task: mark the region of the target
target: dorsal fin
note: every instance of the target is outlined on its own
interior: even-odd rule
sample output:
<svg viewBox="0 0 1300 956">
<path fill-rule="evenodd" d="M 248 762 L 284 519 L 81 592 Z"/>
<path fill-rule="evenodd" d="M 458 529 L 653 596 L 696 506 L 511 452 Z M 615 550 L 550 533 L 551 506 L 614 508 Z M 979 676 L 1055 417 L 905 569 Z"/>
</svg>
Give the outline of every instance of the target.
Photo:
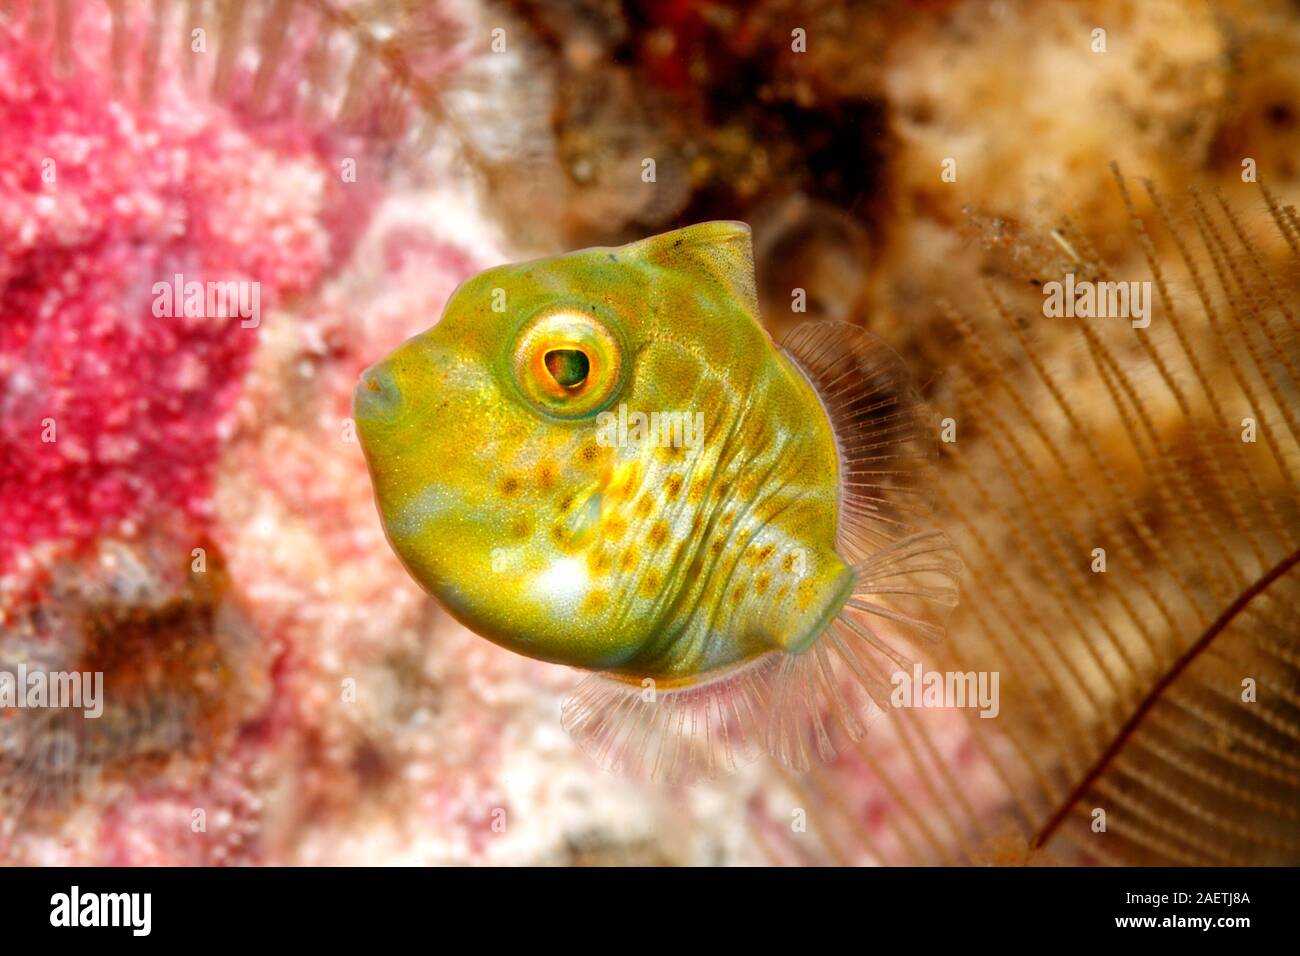
<svg viewBox="0 0 1300 956">
<path fill-rule="evenodd" d="M 751 229 L 747 224 L 737 221 L 710 221 L 682 228 L 645 239 L 634 245 L 645 259 L 665 267 L 693 274 L 700 280 L 718 287 L 739 301 L 756 319 L 759 313 L 754 272 Z"/>
</svg>

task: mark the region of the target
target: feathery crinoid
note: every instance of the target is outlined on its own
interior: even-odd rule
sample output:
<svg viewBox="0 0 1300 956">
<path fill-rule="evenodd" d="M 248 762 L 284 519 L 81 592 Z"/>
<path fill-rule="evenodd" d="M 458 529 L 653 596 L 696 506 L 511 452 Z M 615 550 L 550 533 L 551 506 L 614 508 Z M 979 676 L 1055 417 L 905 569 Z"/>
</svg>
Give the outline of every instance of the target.
<svg viewBox="0 0 1300 956">
<path fill-rule="evenodd" d="M 357 150 L 383 170 L 414 170 L 430 151 L 460 163 L 489 186 L 508 173 L 523 181 L 520 166 L 550 147 L 541 128 L 488 130 L 475 114 L 505 86 L 523 96 L 549 98 L 549 91 L 519 80 L 531 71 L 527 50 L 508 43 L 502 26 L 497 57 L 482 57 L 486 44 L 498 38 L 471 5 L 388 0 L 356 4 L 325 0 L 50 0 L 17 0 L 0 6 L 0 30 L 21 38 L 26 49 L 56 65 L 63 75 L 106 84 L 106 95 L 144 109 L 179 91 L 190 101 L 222 103 L 253 125 L 289 127 L 349 148 L 335 151 L 358 162 Z M 550 100 L 520 114 L 546 116 Z"/>
<path fill-rule="evenodd" d="M 1293 864 L 1300 859 L 1300 557 L 1298 265 L 1300 234 L 1296 213 L 1264 187 L 1246 186 L 1232 197 L 1194 189 L 1180 202 L 1148 182 L 1130 183 L 1115 166 L 1116 199 L 1129 210 L 1129 237 L 1091 237 L 1080 218 L 1066 215 L 1047 234 L 1018 234 L 995 277 L 976 281 L 984 300 L 940 305 L 959 344 L 956 364 L 942 369 L 931 404 L 954 440 L 943 443 L 940 503 L 944 523 L 966 558 L 965 600 L 927 668 L 942 674 L 997 674 L 993 707 L 939 711 L 900 707 L 879 723 L 872 739 L 832 771 L 789 782 L 808 815 L 808 840 L 772 848 L 775 858 L 851 862 L 990 862 L 1148 864 Z M 1142 317 L 1052 317 L 1044 302 L 1052 291 L 1136 280 L 1149 297 Z M 844 800 L 843 774 L 866 776 L 889 807 L 858 808 Z"/>
</svg>

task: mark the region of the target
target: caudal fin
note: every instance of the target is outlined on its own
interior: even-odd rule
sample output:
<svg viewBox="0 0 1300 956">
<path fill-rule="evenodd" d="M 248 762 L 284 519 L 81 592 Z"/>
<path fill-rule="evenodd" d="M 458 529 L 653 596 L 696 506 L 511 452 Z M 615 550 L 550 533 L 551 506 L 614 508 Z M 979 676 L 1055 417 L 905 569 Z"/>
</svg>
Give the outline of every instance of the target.
<svg viewBox="0 0 1300 956">
<path fill-rule="evenodd" d="M 782 350 L 815 389 L 832 425 L 840 460 L 840 510 L 836 549 L 856 574 L 853 592 L 838 616 L 805 653 L 784 659 L 775 681 L 780 697 L 774 701 L 767 741 L 769 752 L 797 771 L 808 767 L 813 753 L 828 761 L 836 754 L 830 723 L 838 724 L 851 740 L 862 739 L 872 711 L 889 707 L 891 676 L 899 670 L 910 671 L 918 650 L 943 639 L 948 613 L 957 603 L 961 560 L 946 535 L 936 527 L 930 506 L 935 450 L 935 431 L 902 359 L 889 346 L 863 329 L 841 322 L 818 322 L 797 326 L 782 344 Z"/>
<path fill-rule="evenodd" d="M 824 633 L 802 654 L 785 656 L 774 678 L 774 692 L 766 742 L 769 753 L 793 770 L 806 771 L 814 755 L 827 762 L 837 755 L 833 725 L 837 725 L 852 742 L 863 738 L 872 715 L 890 707 L 891 676 L 900 671 L 911 674 L 914 655 L 926 645 L 941 641 L 948 612 L 958 601 L 957 579 L 962 563 L 945 534 L 937 530 L 920 532 L 893 543 L 853 568 L 857 579 L 851 597 Z"/>
</svg>

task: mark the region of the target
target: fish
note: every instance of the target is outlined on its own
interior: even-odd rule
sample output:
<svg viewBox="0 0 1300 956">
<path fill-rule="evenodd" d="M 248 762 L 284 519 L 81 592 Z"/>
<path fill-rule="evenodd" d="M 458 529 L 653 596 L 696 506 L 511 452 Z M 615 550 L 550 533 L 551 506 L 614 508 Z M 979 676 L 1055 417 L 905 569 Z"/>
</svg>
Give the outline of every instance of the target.
<svg viewBox="0 0 1300 956">
<path fill-rule="evenodd" d="M 776 346 L 759 319 L 750 228 L 742 222 L 703 222 L 617 247 L 598 247 L 489 269 L 465 281 L 450 297 L 439 321 L 363 372 L 354 390 L 353 415 L 386 538 L 408 573 L 466 628 L 515 653 L 586 672 L 561 707 L 560 722 L 582 749 L 604 768 L 673 785 L 716 778 L 766 754 L 798 772 L 834 757 L 889 704 L 891 673 L 911 671 L 913 656 L 942 641 L 947 613 L 957 604 L 961 559 L 931 511 L 936 432 L 898 354 L 864 329 L 839 321 L 805 322 Z"/>
</svg>

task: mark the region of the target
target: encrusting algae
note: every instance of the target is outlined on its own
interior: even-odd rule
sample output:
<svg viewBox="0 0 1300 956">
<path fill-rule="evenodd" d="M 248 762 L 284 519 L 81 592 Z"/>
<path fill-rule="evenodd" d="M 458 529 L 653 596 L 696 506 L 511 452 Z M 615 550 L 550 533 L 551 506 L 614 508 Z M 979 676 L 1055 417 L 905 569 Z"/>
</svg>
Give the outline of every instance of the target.
<svg viewBox="0 0 1300 956">
<path fill-rule="evenodd" d="M 812 751 L 832 759 L 831 719 L 858 740 L 871 702 L 887 698 L 888 670 L 910 666 L 904 644 L 942 638 L 942 613 L 956 603 L 957 557 L 925 508 L 930 431 L 899 357 L 865 331 L 837 322 L 797 327 L 778 351 L 759 324 L 748 226 L 712 221 L 626 245 L 493 268 L 466 282 L 452 297 L 440 322 L 364 373 L 353 398 L 356 421 L 388 539 L 410 573 L 468 627 L 513 652 L 593 672 L 563 705 L 563 726 L 604 766 L 675 783 L 725 772 L 765 750 L 793 769 L 807 768 Z"/>
</svg>

